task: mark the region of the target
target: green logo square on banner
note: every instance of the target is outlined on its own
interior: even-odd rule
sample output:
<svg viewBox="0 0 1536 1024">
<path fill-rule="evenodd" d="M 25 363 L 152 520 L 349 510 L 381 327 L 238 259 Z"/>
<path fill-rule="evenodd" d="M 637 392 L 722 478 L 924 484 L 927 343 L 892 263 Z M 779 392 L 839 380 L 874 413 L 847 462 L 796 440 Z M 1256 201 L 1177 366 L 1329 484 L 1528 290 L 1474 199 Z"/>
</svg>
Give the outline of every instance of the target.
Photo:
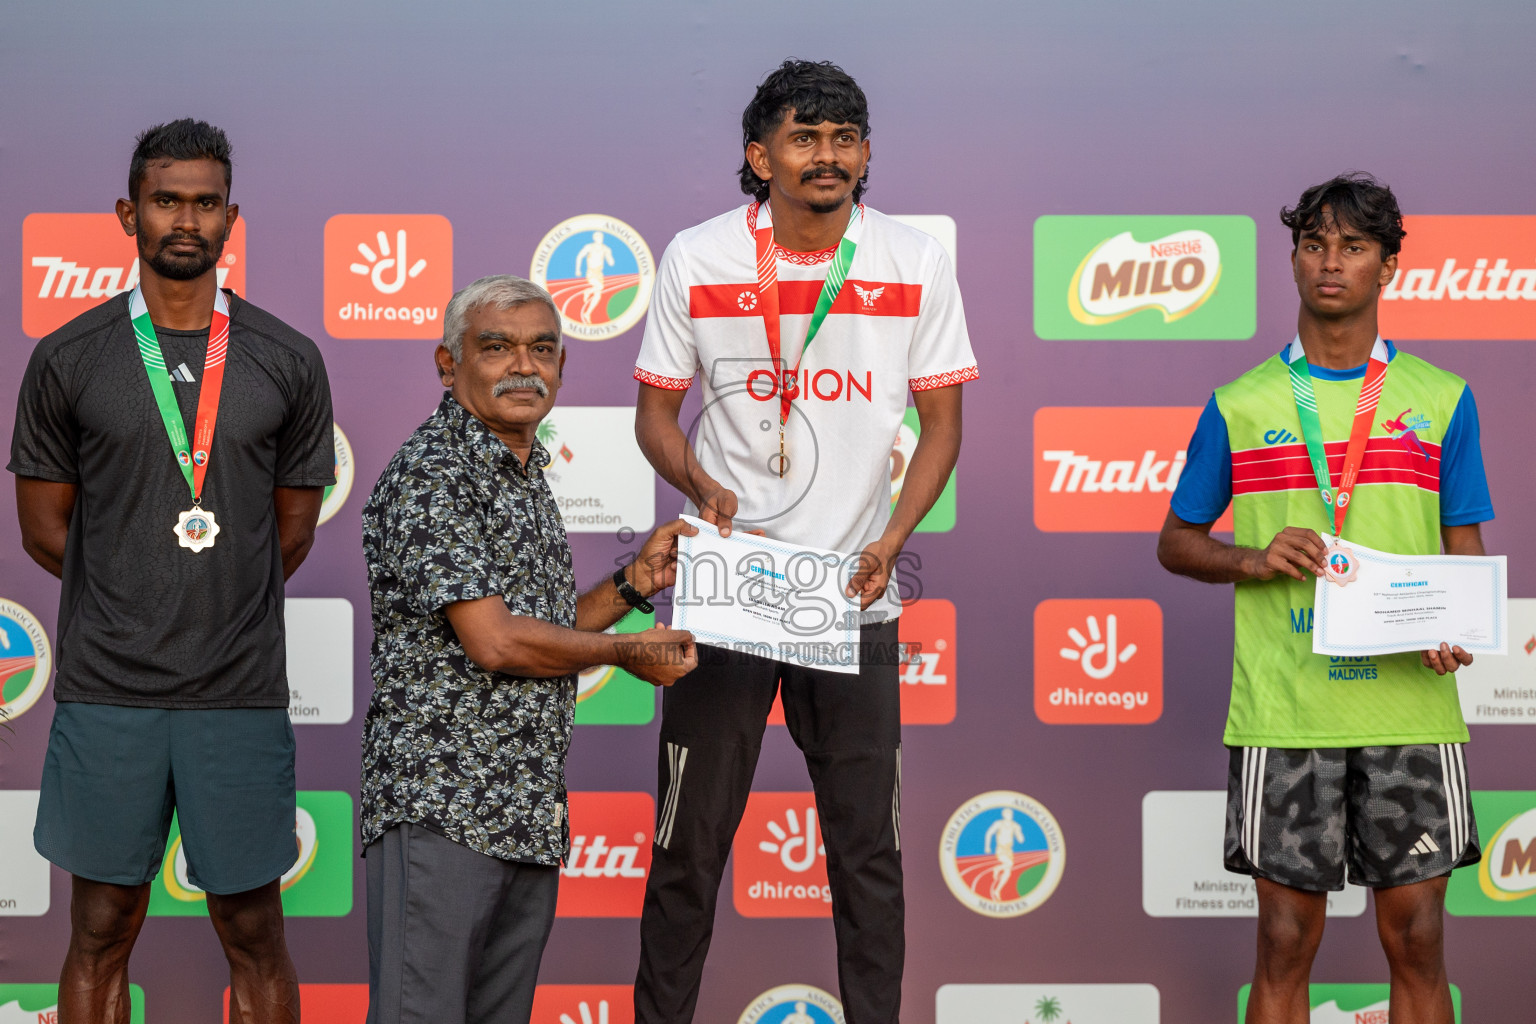
<svg viewBox="0 0 1536 1024">
<path fill-rule="evenodd" d="M 892 509 L 899 498 L 909 464 L 921 431 L 917 409 L 909 407 L 905 412 L 903 422 L 893 448 L 891 459 L 891 473 L 893 498 Z M 917 526 L 915 532 L 948 532 L 954 529 L 956 520 L 956 471 L 951 471 L 949 478 L 933 506 Z"/>
<path fill-rule="evenodd" d="M 623 670 L 612 666 L 598 666 L 579 674 L 575 720 L 576 725 L 642 725 L 654 720 L 658 688 Z M 623 634 L 640 632 L 654 625 L 655 615 L 636 611 L 629 614 L 613 627 L 612 632 Z"/>
<path fill-rule="evenodd" d="M 1449 913 L 1458 916 L 1536 916 L 1536 791 L 1474 791 L 1471 796 L 1473 813 L 1482 847 L 1482 858 L 1479 864 L 1454 871 L 1447 890 L 1446 906 Z"/>
<path fill-rule="evenodd" d="M 10 984 L 0 983 L 0 1024 L 28 1024 L 58 1021 L 58 984 Z M 145 1024 L 144 991 L 138 984 L 130 984 L 130 1024 Z"/>
<path fill-rule="evenodd" d="M 286 916 L 345 916 L 352 910 L 355 822 L 352 797 L 347 793 L 336 791 L 298 791 L 295 835 L 299 853 L 298 861 L 282 876 L 282 902 Z M 152 916 L 207 916 L 206 894 L 189 880 L 178 819 L 173 818 L 162 869 L 152 886 L 148 914 Z"/>
<path fill-rule="evenodd" d="M 1034 228 L 1034 330 L 1044 340 L 1247 340 L 1256 332 L 1256 227 L 1248 216 L 1045 216 L 1037 218 Z"/>
<path fill-rule="evenodd" d="M 1309 986 L 1310 1024 L 1388 1024 L 1389 984 L 1318 984 Z M 1237 1022 L 1241 1024 L 1245 1020 L 1251 985 L 1244 984 L 1239 992 Z M 1459 988 L 1452 983 L 1450 990 L 1456 1024 L 1462 1021 L 1461 996 Z"/>
</svg>

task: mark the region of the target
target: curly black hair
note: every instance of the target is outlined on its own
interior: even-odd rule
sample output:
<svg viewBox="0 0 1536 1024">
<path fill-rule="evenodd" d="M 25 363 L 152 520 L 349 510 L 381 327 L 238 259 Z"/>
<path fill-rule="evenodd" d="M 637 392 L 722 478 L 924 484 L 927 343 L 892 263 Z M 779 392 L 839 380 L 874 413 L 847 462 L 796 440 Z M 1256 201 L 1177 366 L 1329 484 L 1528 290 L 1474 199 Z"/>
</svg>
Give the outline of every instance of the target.
<svg viewBox="0 0 1536 1024">
<path fill-rule="evenodd" d="M 151 127 L 138 135 L 129 170 L 129 198 L 135 201 L 150 162 L 167 159 L 176 161 L 206 159 L 217 160 L 223 164 L 227 199 L 232 177 L 232 149 L 224 131 L 205 122 L 188 118 L 183 119 Z"/>
<path fill-rule="evenodd" d="M 792 110 L 798 123 L 815 125 L 827 121 L 839 124 L 857 124 L 861 139 L 870 136 L 866 97 L 853 78 L 834 63 L 788 59 L 764 79 L 742 116 L 743 147 L 752 142 L 760 142 L 779 126 Z M 739 172 L 741 190 L 761 202 L 769 198 L 769 184 L 754 173 L 745 157 Z M 852 192 L 854 202 L 860 201 L 867 184 L 868 167 Z"/>
<path fill-rule="evenodd" d="M 1330 223 L 1347 225 L 1381 244 L 1383 260 L 1398 253 L 1406 233 L 1402 226 L 1402 215 L 1392 190 L 1368 174 L 1350 171 L 1304 191 L 1295 207 L 1282 208 L 1280 218 L 1283 224 L 1291 229 L 1294 249 L 1303 233 L 1316 230 Z"/>
</svg>

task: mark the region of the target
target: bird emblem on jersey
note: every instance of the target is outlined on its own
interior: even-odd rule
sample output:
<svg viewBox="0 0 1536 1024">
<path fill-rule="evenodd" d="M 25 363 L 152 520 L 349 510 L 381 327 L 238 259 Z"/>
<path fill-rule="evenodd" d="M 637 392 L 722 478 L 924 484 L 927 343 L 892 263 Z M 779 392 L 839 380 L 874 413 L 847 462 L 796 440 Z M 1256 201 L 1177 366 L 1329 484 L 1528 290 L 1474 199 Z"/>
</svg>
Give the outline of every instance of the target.
<svg viewBox="0 0 1536 1024">
<path fill-rule="evenodd" d="M 864 308 L 873 308 L 876 302 L 881 296 L 885 290 L 884 286 L 866 289 L 855 283 L 852 285 L 856 293 L 862 301 Z"/>
</svg>

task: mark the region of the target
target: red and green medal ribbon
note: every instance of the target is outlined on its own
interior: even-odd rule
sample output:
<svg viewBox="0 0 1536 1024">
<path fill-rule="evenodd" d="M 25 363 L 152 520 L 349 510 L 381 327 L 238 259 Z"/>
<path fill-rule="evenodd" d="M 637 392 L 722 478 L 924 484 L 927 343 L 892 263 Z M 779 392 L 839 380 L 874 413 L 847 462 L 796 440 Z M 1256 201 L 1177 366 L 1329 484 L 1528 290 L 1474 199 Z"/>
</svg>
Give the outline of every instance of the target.
<svg viewBox="0 0 1536 1024">
<path fill-rule="evenodd" d="M 1293 395 L 1305 444 L 1323 502 L 1328 507 L 1333 537 L 1340 538 L 1353 491 L 1357 483 L 1380 395 L 1388 369 L 1388 351 L 1380 336 L 1374 344 L 1357 403 L 1338 488 L 1334 490 L 1323 439 L 1323 434 L 1308 363 L 1298 336 L 1292 343 L 1286 354 Z"/>
<path fill-rule="evenodd" d="M 175 458 L 188 484 L 194 508 L 199 508 L 201 495 L 211 457 L 211 444 L 216 424 L 229 338 L 229 310 L 227 298 L 222 291 L 216 290 L 193 436 L 190 444 L 161 348 L 140 289 L 136 287 L 130 296 L 130 316 L 140 355 Z"/>
<path fill-rule="evenodd" d="M 817 335 L 846 280 L 858 243 L 864 220 L 863 205 L 854 204 L 845 232 L 836 249 L 812 314 L 806 337 L 800 348 L 794 367 L 786 369 L 782 353 L 777 265 L 770 208 L 765 201 L 756 205 L 754 230 L 756 249 L 759 301 L 771 358 L 778 376 L 781 405 L 780 427 L 787 421 L 795 391 L 794 382 L 803 355 Z"/>
</svg>

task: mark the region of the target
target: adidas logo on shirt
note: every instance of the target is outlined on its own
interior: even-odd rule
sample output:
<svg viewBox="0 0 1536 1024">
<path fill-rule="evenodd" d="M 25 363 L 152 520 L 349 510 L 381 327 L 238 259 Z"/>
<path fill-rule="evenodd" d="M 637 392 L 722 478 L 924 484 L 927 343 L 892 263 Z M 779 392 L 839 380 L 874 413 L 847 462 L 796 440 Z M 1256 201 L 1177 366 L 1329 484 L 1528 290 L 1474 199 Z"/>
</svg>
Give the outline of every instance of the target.
<svg viewBox="0 0 1536 1024">
<path fill-rule="evenodd" d="M 185 362 L 181 362 L 169 375 L 173 381 L 185 383 L 191 383 L 196 382 L 196 378 Z"/>
<path fill-rule="evenodd" d="M 1425 855 L 1439 852 L 1440 848 L 1429 833 L 1424 832 L 1412 848 L 1411 853 L 1417 855 Z"/>
</svg>

